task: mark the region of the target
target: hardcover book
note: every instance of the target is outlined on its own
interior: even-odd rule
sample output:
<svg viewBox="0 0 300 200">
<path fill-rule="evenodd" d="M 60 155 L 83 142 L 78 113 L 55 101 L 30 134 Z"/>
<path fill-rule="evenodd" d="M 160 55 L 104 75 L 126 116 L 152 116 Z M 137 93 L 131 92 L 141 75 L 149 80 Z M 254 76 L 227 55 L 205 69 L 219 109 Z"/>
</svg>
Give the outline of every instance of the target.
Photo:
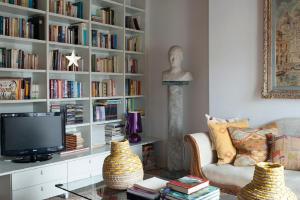
<svg viewBox="0 0 300 200">
<path fill-rule="evenodd" d="M 172 190 L 168 188 L 164 189 L 161 190 L 161 194 L 162 198 L 170 199 L 183 200 L 207 200 L 219 198 L 220 194 L 220 189 L 216 187 L 212 186 L 208 186 L 208 187 L 202 189 L 189 195 L 176 191 Z"/>
<path fill-rule="evenodd" d="M 167 183 L 167 186 L 176 191 L 181 192 L 186 194 L 190 194 L 208 186 L 210 181 L 193 176 L 186 176 L 175 180 L 173 180 Z"/>
</svg>

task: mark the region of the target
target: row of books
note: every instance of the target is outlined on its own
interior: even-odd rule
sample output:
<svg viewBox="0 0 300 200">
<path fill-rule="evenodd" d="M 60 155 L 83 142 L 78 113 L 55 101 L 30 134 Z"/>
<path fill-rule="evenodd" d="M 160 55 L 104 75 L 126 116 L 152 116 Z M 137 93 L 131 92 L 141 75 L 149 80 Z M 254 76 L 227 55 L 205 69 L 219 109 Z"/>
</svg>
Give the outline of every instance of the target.
<svg viewBox="0 0 300 200">
<path fill-rule="evenodd" d="M 119 73 L 119 61 L 118 56 L 104 57 L 106 58 L 100 57 L 98 57 L 94 54 L 93 54 L 91 59 L 92 67 L 92 71 L 95 72 L 102 72 L 115 73 Z"/>
<path fill-rule="evenodd" d="M 70 1 L 62 0 L 49 0 L 49 8 L 50 12 L 56 13 L 59 14 L 83 19 L 83 2 L 78 2 L 74 3 Z"/>
<path fill-rule="evenodd" d="M 60 112 L 64 113 L 66 122 L 66 125 L 70 125 L 83 123 L 83 105 L 81 104 L 67 104 L 63 105 L 54 103 L 50 105 L 50 112 Z"/>
<path fill-rule="evenodd" d="M 70 56 L 72 54 L 70 53 L 66 54 L 62 52 L 58 49 L 54 50 L 49 52 L 49 59 L 50 69 L 54 70 L 63 71 L 83 71 L 84 65 L 84 60 L 82 57 L 79 61 L 78 59 L 78 66 L 73 65 L 69 66 L 69 61 L 66 56 Z"/>
<path fill-rule="evenodd" d="M 43 40 L 45 39 L 45 35 L 44 28 L 45 30 L 44 23 L 44 17 L 42 16 L 35 16 L 28 19 L 20 17 L 16 17 L 0 16 L 0 35 L 4 35 L 8 36 L 26 38 L 36 39 Z"/>
<path fill-rule="evenodd" d="M 114 10 L 109 7 L 105 8 L 99 8 L 96 10 L 96 14 L 91 16 L 92 21 L 95 21 L 100 23 L 114 25 L 115 23 L 115 14 Z"/>
<path fill-rule="evenodd" d="M 141 112 L 142 116 L 144 113 L 145 112 L 137 109 L 139 101 L 138 99 L 130 98 L 131 99 L 126 99 L 126 109 L 127 113 L 130 112 L 138 111 Z"/>
<path fill-rule="evenodd" d="M 141 30 L 141 25 L 140 27 L 141 21 L 141 20 L 140 16 L 125 16 L 125 27 L 128 28 L 137 30 Z"/>
<path fill-rule="evenodd" d="M 25 52 L 24 50 L 18 49 L 14 49 L 0 48 L 0 68 L 4 68 L 23 69 L 37 69 L 39 64 L 39 57 L 37 54 L 33 54 Z"/>
<path fill-rule="evenodd" d="M 50 98 L 52 99 L 71 98 L 81 98 L 82 96 L 82 83 L 77 81 L 60 80 L 52 79 L 50 81 L 49 87 L 50 85 Z"/>
<path fill-rule="evenodd" d="M 31 99 L 31 78 L 1 78 L 0 81 L 0 100 L 16 100 Z"/>
<path fill-rule="evenodd" d="M 64 43 L 82 45 L 88 45 L 88 31 L 87 27 L 85 23 L 77 23 L 69 26 L 57 25 L 49 25 L 49 39 L 50 41 Z"/>
<path fill-rule="evenodd" d="M 81 131 L 75 130 L 73 130 L 66 133 L 65 143 L 66 147 L 66 151 L 71 151 L 80 149 L 84 148 L 84 143 L 85 141 L 82 135 Z"/>
<path fill-rule="evenodd" d="M 142 87 L 141 80 L 138 80 L 126 79 L 125 84 L 125 92 L 127 96 L 131 96 L 142 95 Z"/>
<path fill-rule="evenodd" d="M 118 104 L 122 103 L 121 102 L 121 100 L 109 100 L 105 101 L 95 101 L 93 107 L 93 118 L 95 122 L 99 121 L 114 120 L 118 119 Z"/>
<path fill-rule="evenodd" d="M 142 40 L 141 36 L 130 36 L 132 37 L 127 37 L 126 40 L 126 50 L 131 51 L 142 52 Z"/>
<path fill-rule="evenodd" d="M 0 0 L 0 2 L 5 3 L 7 3 L 21 6 L 31 8 L 37 9 L 38 7 L 38 0 Z"/>
<path fill-rule="evenodd" d="M 97 30 L 92 30 L 92 46 L 95 47 L 111 49 L 117 49 L 118 47 L 118 38 L 117 34 L 105 33 L 102 32 Z"/>
<path fill-rule="evenodd" d="M 216 187 L 209 185 L 209 181 L 198 177 L 192 176 L 186 176 L 175 180 L 168 181 L 155 177 L 151 178 L 140 182 L 135 184 L 131 188 L 127 189 L 127 198 L 133 200 L 137 199 L 142 200 L 147 200 L 147 199 L 151 200 L 160 199 L 165 200 L 163 199 L 172 200 L 219 200 L 220 196 L 220 189 Z"/>
<path fill-rule="evenodd" d="M 124 125 L 123 125 L 119 123 L 112 123 L 114 124 L 109 124 L 105 125 L 105 140 L 107 144 L 108 144 L 112 143 L 110 142 L 121 141 L 125 139 L 124 132 L 123 127 L 124 129 Z"/>
<path fill-rule="evenodd" d="M 126 60 L 126 72 L 129 73 L 138 73 L 138 59 L 130 57 L 129 55 Z"/>
<path fill-rule="evenodd" d="M 111 79 L 109 79 L 107 80 L 97 81 L 93 81 L 92 84 L 92 97 L 109 97 L 116 96 L 116 81 Z"/>
</svg>

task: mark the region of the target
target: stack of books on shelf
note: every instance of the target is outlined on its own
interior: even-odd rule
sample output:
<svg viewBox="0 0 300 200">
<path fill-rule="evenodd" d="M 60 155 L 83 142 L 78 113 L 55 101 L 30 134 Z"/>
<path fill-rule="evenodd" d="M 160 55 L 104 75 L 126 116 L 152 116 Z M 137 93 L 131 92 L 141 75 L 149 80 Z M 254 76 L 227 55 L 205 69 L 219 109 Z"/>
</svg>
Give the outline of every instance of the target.
<svg viewBox="0 0 300 200">
<path fill-rule="evenodd" d="M 95 122 L 100 121 L 113 120 L 117 120 L 118 118 L 118 104 L 120 104 L 123 102 L 120 100 L 104 100 L 106 101 L 101 100 L 99 101 L 95 101 L 93 107 L 93 117 Z"/>
<path fill-rule="evenodd" d="M 126 60 L 126 72 L 129 73 L 138 73 L 138 59 L 133 58 L 129 56 L 128 56 Z"/>
<path fill-rule="evenodd" d="M 142 91 L 141 80 L 138 80 L 126 79 L 125 86 L 125 91 L 127 96 L 131 96 L 142 95 Z"/>
<path fill-rule="evenodd" d="M 147 179 L 135 184 L 131 188 L 127 189 L 127 199 L 134 200 L 158 200 L 160 197 L 160 190 L 163 188 L 165 188 L 168 181 L 156 177 L 152 177 L 154 178 Z"/>
<path fill-rule="evenodd" d="M 44 17 L 42 16 L 35 16 L 28 19 L 20 17 L 16 17 L 0 16 L 0 35 L 3 35 L 15 37 L 26 38 L 44 40 L 45 36 Z"/>
<path fill-rule="evenodd" d="M 50 98 L 52 99 L 71 98 L 81 98 L 82 96 L 82 83 L 78 81 L 59 80 L 51 79 L 50 82 L 49 87 L 50 85 L 49 91 L 50 89 Z"/>
<path fill-rule="evenodd" d="M 141 21 L 141 20 L 140 16 L 126 16 L 125 19 L 125 27 L 130 29 L 141 30 L 141 25 L 140 27 Z"/>
<path fill-rule="evenodd" d="M 49 63 L 52 70 L 65 71 L 83 71 L 84 64 L 84 60 L 82 57 L 79 61 L 78 59 L 78 67 L 74 65 L 68 66 L 69 62 L 69 60 L 65 57 L 71 55 L 71 53 L 67 54 L 63 54 L 59 49 L 55 49 L 57 50 L 50 51 L 49 56 L 50 63 Z"/>
<path fill-rule="evenodd" d="M 116 84 L 115 80 L 110 79 L 108 80 L 104 80 L 100 82 L 96 81 L 93 81 L 92 84 L 92 97 L 111 97 L 116 96 Z"/>
<path fill-rule="evenodd" d="M 119 64 L 118 60 L 118 56 L 104 57 L 97 57 L 94 53 L 91 58 L 92 66 L 92 72 L 96 72 L 119 73 L 119 69 L 118 68 Z"/>
<path fill-rule="evenodd" d="M 31 99 L 31 86 L 32 86 L 31 82 L 31 78 L 1 78 L 0 81 L 0 100 L 16 100 Z"/>
<path fill-rule="evenodd" d="M 84 23 L 77 23 L 68 26 L 64 25 L 57 25 L 53 24 L 49 25 L 49 40 L 55 42 L 66 43 L 70 44 L 83 45 L 85 46 L 88 45 L 88 32 L 87 25 Z"/>
<path fill-rule="evenodd" d="M 193 176 L 186 176 L 179 179 L 171 181 L 167 183 L 167 188 L 163 189 L 161 189 L 161 199 L 178 200 L 191 200 L 189 199 L 198 200 L 219 200 L 220 196 L 220 189 L 216 187 L 212 186 L 209 185 L 209 181 Z"/>
<path fill-rule="evenodd" d="M 79 131 L 73 131 L 66 133 L 66 150 L 69 151 L 78 150 L 84 148 L 84 140 L 82 136 L 82 133 Z"/>
<path fill-rule="evenodd" d="M 83 19 L 83 2 L 78 2 L 74 3 L 70 1 L 62 0 L 49 0 L 49 8 L 50 12 L 56 13 L 59 14 Z"/>
<path fill-rule="evenodd" d="M 4 68 L 23 69 L 38 69 L 39 61 L 39 56 L 36 54 L 27 53 L 23 50 L 19 49 L 14 49 L 0 48 L 0 68 Z"/>
<path fill-rule="evenodd" d="M 50 105 L 50 112 L 60 112 L 64 113 L 65 117 L 66 125 L 71 125 L 83 123 L 83 105 L 81 104 L 67 104 L 63 105 L 54 103 Z"/>
<path fill-rule="evenodd" d="M 143 41 L 141 37 L 139 36 L 129 36 L 131 37 L 126 37 L 126 50 L 129 51 L 142 52 L 142 41 Z"/>
<path fill-rule="evenodd" d="M 92 46 L 95 47 L 111 49 L 117 49 L 118 47 L 118 35 L 116 34 L 106 33 L 96 30 L 92 30 Z"/>
<path fill-rule="evenodd" d="M 114 25 L 115 23 L 115 19 L 114 21 L 115 15 L 115 14 L 114 10 L 109 7 L 105 8 L 99 8 L 96 10 L 96 14 L 91 16 L 92 21 L 93 21 L 105 24 Z"/>
<path fill-rule="evenodd" d="M 123 127 L 125 126 L 119 123 L 115 123 L 113 124 L 109 124 L 105 125 L 105 140 L 107 144 L 108 144 L 112 143 L 110 142 L 121 141 L 125 139 L 125 137 L 123 133 L 124 132 Z"/>
<path fill-rule="evenodd" d="M 37 9 L 38 7 L 38 0 L 0 0 L 0 2 L 12 4 L 25 7 Z"/>
</svg>

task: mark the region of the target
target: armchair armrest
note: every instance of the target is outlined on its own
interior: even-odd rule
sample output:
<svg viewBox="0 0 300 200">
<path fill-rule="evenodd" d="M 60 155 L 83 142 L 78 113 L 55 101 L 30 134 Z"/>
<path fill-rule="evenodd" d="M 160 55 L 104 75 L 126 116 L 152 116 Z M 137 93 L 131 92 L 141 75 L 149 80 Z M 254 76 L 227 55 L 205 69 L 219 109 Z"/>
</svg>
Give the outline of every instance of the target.
<svg viewBox="0 0 300 200">
<path fill-rule="evenodd" d="M 202 172 L 202 167 L 206 166 L 206 165 L 214 163 L 216 157 L 215 153 L 212 149 L 211 142 L 209 137 L 207 133 L 194 133 L 196 134 L 191 134 L 184 136 L 185 140 L 189 145 L 190 146 L 192 155 L 191 160 L 191 174 L 200 177 L 205 178 L 205 176 Z"/>
</svg>

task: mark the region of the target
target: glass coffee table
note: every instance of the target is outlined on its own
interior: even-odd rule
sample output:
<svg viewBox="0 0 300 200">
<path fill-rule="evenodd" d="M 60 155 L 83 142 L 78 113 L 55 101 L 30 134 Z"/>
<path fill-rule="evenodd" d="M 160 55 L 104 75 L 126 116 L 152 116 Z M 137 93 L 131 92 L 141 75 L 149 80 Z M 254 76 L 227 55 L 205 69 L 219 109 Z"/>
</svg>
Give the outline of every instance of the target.
<svg viewBox="0 0 300 200">
<path fill-rule="evenodd" d="M 104 182 L 103 181 L 102 182 L 100 177 L 92 177 L 90 178 L 81 180 L 73 182 L 60 184 L 57 184 L 56 187 L 63 190 L 68 193 L 69 193 L 69 198 L 72 200 L 127 200 L 127 197 L 126 190 L 121 191 L 119 190 L 114 190 L 107 187 L 106 186 Z M 235 200 L 238 199 L 234 196 L 226 194 L 221 194 L 220 200 Z M 149 175 L 145 175 L 145 179 L 153 177 L 154 176 Z"/>
</svg>

